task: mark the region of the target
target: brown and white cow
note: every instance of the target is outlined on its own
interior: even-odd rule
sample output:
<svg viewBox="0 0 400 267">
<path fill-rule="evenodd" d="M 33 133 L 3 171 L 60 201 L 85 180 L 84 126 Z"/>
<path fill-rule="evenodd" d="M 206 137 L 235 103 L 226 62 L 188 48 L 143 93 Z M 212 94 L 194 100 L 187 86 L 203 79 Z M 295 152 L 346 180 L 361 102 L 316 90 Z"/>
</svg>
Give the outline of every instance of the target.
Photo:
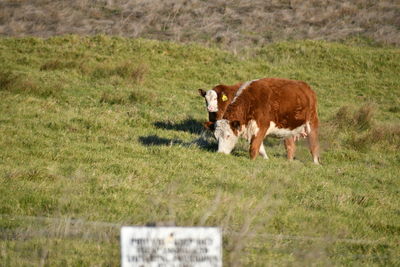
<svg viewBox="0 0 400 267">
<path fill-rule="evenodd" d="M 219 85 L 210 90 L 206 91 L 202 89 L 198 89 L 200 95 L 204 97 L 205 100 L 210 122 L 214 122 L 222 118 L 227 107 L 231 103 L 237 92 L 243 84 L 239 83 L 234 85 Z"/>
<path fill-rule="evenodd" d="M 228 106 L 233 100 L 237 96 L 241 93 L 243 89 L 247 87 L 250 82 L 244 83 L 238 83 L 230 86 L 226 85 L 219 85 L 210 90 L 206 91 L 202 89 L 198 89 L 200 95 L 204 97 L 205 99 L 207 109 L 209 118 L 209 121 L 204 123 L 205 128 L 210 129 L 212 132 L 214 129 L 212 125 L 218 120 L 222 119 L 223 116 Z M 264 158 L 268 159 L 263 143 L 262 143 L 260 147 L 260 153 Z"/>
<path fill-rule="evenodd" d="M 213 123 L 208 124 L 209 127 L 214 129 L 214 134 L 218 142 L 218 151 L 226 154 L 230 154 L 236 144 L 239 137 L 245 137 L 250 143 L 250 158 L 255 159 L 259 153 L 265 158 L 267 158 L 263 144 L 263 140 L 267 135 L 280 138 L 285 138 L 285 144 L 288 159 L 293 160 L 295 151 L 295 140 L 301 137 L 307 137 L 309 142 L 309 146 L 313 159 L 314 163 L 319 164 L 318 120 L 317 109 L 317 100 L 315 92 L 305 82 L 276 78 L 263 78 L 265 79 L 254 80 L 243 84 L 238 91 L 232 101 L 227 107 L 222 118 Z"/>
</svg>

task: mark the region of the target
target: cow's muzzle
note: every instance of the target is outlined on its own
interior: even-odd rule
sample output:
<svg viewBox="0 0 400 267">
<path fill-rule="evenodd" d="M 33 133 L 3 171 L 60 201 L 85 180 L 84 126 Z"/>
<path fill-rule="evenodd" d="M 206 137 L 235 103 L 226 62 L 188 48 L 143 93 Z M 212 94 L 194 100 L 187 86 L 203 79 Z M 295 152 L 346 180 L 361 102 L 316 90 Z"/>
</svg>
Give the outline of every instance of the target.
<svg viewBox="0 0 400 267">
<path fill-rule="evenodd" d="M 218 110 L 218 108 L 216 107 L 208 106 L 207 108 L 208 112 L 217 112 Z"/>
</svg>

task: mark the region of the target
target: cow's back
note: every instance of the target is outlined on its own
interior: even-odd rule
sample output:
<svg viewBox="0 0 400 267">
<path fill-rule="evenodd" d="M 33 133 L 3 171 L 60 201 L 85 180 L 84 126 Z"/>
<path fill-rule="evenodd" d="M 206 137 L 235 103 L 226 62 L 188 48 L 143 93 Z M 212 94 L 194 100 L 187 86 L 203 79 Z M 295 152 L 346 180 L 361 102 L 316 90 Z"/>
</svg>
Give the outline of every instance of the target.
<svg viewBox="0 0 400 267">
<path fill-rule="evenodd" d="M 249 120 L 264 121 L 274 121 L 279 128 L 288 128 L 293 129 L 316 116 L 316 96 L 313 90 L 304 82 L 285 79 L 273 78 L 266 78 L 254 81 L 245 89 L 241 93 L 227 108 L 225 118 L 229 119 L 234 117 L 242 119 L 241 123 L 246 124 Z"/>
</svg>

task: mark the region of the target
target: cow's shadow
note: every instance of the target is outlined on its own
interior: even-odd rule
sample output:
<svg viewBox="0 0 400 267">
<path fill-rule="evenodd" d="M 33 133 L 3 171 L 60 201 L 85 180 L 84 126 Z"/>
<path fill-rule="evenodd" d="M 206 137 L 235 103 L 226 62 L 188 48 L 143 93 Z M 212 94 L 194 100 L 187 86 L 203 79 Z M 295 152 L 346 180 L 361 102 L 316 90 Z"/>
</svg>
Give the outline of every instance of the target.
<svg viewBox="0 0 400 267">
<path fill-rule="evenodd" d="M 210 152 L 216 152 L 218 149 L 218 144 L 212 136 L 211 132 L 203 130 L 199 136 L 199 137 L 194 140 L 189 142 L 176 138 L 168 138 L 160 137 L 156 135 L 141 136 L 137 139 L 141 144 L 148 147 L 159 146 L 172 147 L 174 146 L 190 148 L 195 147 Z M 231 155 L 235 157 L 248 157 L 249 144 L 243 141 L 232 151 Z M 282 158 L 286 157 L 286 154 L 279 152 L 272 152 L 267 150 L 268 156 L 275 158 Z M 278 140 L 268 140 L 263 143 L 266 148 L 270 147 L 279 146 Z"/>
<path fill-rule="evenodd" d="M 204 130 L 203 124 L 199 121 L 196 120 L 192 118 L 188 118 L 178 123 L 159 121 L 154 123 L 153 125 L 157 128 L 168 130 L 183 131 L 188 132 L 194 134 L 198 134 L 200 135 Z"/>
<path fill-rule="evenodd" d="M 159 129 L 175 131 L 181 131 L 190 133 L 198 135 L 198 138 L 192 141 L 188 142 L 181 140 L 178 138 L 166 138 L 155 135 L 141 136 L 138 139 L 141 144 L 148 147 L 153 146 L 170 146 L 193 147 L 197 147 L 203 150 L 210 151 L 217 151 L 218 145 L 215 139 L 210 131 L 205 129 L 201 122 L 190 117 L 182 121 L 176 123 L 168 121 L 158 121 L 153 123 L 154 126 Z M 237 156 L 243 156 L 243 153 L 247 154 L 248 148 L 248 144 L 244 144 L 244 142 L 236 149 L 232 153 L 232 155 Z M 274 141 L 268 139 L 264 141 L 264 146 L 269 147 L 276 146 L 278 142 Z"/>
<path fill-rule="evenodd" d="M 141 136 L 139 137 L 139 141 L 142 145 L 147 146 L 170 146 L 193 147 L 198 147 L 201 149 L 209 151 L 215 151 L 217 150 L 217 146 L 216 142 L 209 141 L 207 137 L 201 136 L 193 141 L 189 142 L 186 142 L 176 138 L 166 138 L 160 137 L 156 135 L 150 135 L 148 136 Z"/>
<path fill-rule="evenodd" d="M 182 145 L 187 145 L 182 140 L 176 139 L 163 138 L 156 135 L 150 135 L 148 136 L 140 136 L 139 138 L 139 142 L 144 145 L 147 146 L 163 146 Z"/>
<path fill-rule="evenodd" d="M 153 123 L 154 126 L 159 129 L 175 131 L 181 131 L 190 133 L 198 135 L 198 138 L 192 141 L 188 142 L 181 140 L 177 138 L 168 138 L 160 137 L 156 135 L 142 136 L 139 137 L 139 141 L 142 145 L 147 146 L 171 146 L 192 147 L 194 146 L 204 150 L 211 151 L 217 151 L 217 145 L 210 132 L 205 129 L 200 121 L 194 119 L 190 117 L 182 121 L 176 123 L 168 121 L 158 121 Z"/>
</svg>

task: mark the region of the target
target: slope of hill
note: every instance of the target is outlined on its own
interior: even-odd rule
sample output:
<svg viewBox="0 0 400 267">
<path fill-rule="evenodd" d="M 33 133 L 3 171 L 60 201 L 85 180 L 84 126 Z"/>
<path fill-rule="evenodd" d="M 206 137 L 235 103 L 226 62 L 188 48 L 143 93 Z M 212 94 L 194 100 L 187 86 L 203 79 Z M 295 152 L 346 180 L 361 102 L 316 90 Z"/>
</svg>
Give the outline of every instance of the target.
<svg viewBox="0 0 400 267">
<path fill-rule="evenodd" d="M 400 45 L 400 5 L 398 0 L 359 0 L 355 1 L 343 0 L 338 1 L 316 0 L 309 1 L 289 0 L 280 0 L 266 1 L 260 0 L 246 1 L 240 0 L 226 1 L 220 0 L 212 1 L 192 0 L 144 1 L 120 0 L 93 0 L 51 1 L 45 0 L 23 1 L 6 0 L 0 2 L 0 34 L 10 36 L 37 36 L 46 37 L 63 34 L 105 34 L 129 37 L 139 37 L 186 42 L 218 43 L 230 49 L 238 49 L 244 46 L 250 46 L 285 40 L 306 39 L 344 40 L 354 36 L 363 36 L 385 44 Z"/>
<path fill-rule="evenodd" d="M 399 148 L 400 140 L 400 50 L 396 49 L 349 45 L 319 41 L 303 41 L 283 42 L 248 51 L 239 57 L 229 52 L 193 44 L 183 45 L 166 42 L 103 36 L 83 37 L 73 35 L 46 39 L 30 38 L 0 38 L 0 137 L 0 260 L 7 266 L 36 265 L 119 265 L 119 225 L 143 225 L 150 222 L 164 224 L 221 226 L 224 231 L 224 260 L 227 266 L 241 265 L 246 266 L 303 264 L 332 265 L 398 265 L 400 250 Z M 202 132 L 202 121 L 206 121 L 203 99 L 197 95 L 197 88 L 207 89 L 219 83 L 229 84 L 267 76 L 285 77 L 307 81 L 318 94 L 321 123 L 322 166 L 313 166 L 304 141 L 299 144 L 296 161 L 287 163 L 280 140 L 268 139 L 265 143 L 270 160 L 248 160 L 247 143 L 242 141 L 231 156 L 215 153 L 216 145 L 212 138 Z"/>
</svg>

